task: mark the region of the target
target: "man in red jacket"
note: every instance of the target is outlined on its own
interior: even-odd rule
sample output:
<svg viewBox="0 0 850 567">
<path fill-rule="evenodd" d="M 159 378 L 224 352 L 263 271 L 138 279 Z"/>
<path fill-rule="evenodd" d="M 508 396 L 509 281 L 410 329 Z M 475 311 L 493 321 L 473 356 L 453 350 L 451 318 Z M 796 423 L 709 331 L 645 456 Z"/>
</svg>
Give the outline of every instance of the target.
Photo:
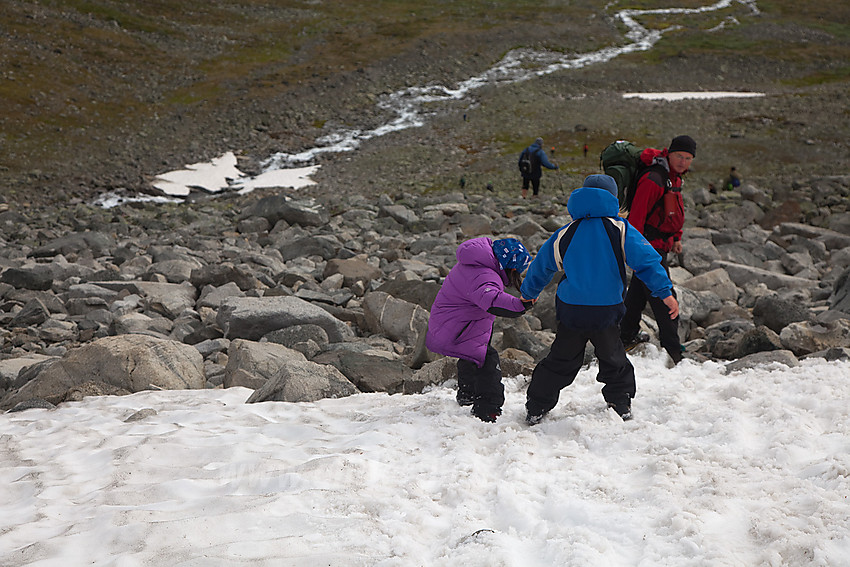
<svg viewBox="0 0 850 567">
<path fill-rule="evenodd" d="M 641 159 L 648 168 L 639 179 L 628 217 L 628 222 L 642 234 L 662 257 L 662 263 L 669 276 L 669 268 L 667 258 L 669 251 L 678 254 L 682 252 L 681 238 L 684 221 L 684 206 L 681 192 L 682 175 L 688 171 L 696 154 L 696 143 L 690 136 L 682 135 L 673 139 L 669 147 L 661 151 L 647 147 L 641 155 Z M 676 364 L 682 359 L 682 348 L 678 334 L 678 318 L 671 320 L 667 315 L 668 309 L 662 302 L 650 294 L 645 284 L 633 275 L 624 301 L 626 313 L 620 323 L 621 339 L 627 349 L 637 343 L 646 340 L 639 332 L 641 315 L 646 303 L 650 303 L 658 326 L 660 343 Z"/>
</svg>

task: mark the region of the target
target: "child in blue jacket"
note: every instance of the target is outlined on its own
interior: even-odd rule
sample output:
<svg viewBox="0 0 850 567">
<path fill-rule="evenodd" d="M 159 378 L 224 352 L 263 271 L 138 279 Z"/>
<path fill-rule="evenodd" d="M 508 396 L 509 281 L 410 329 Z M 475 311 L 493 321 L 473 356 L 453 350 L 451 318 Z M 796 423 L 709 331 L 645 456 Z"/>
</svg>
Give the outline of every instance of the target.
<svg viewBox="0 0 850 567">
<path fill-rule="evenodd" d="M 521 288 L 522 299 L 534 300 L 557 272 L 563 274 L 556 293 L 556 310 L 558 321 L 556 336 L 548 354 L 535 368 L 527 392 L 527 423 L 534 425 L 557 404 L 560 390 L 573 382 L 583 363 L 585 346 L 588 340 L 593 344 L 599 364 L 597 380 L 605 385 L 602 389 L 604 400 L 625 420 L 631 419 L 631 401 L 636 391 L 634 371 L 620 339 L 618 324 L 624 313 L 625 265 L 631 267 L 655 297 L 661 299 L 670 311 L 670 318 L 678 317 L 678 302 L 672 294 L 672 284 L 661 264 L 661 257 L 640 233 L 620 217 L 616 182 L 609 175 L 591 175 L 586 178 L 582 187 L 572 192 L 567 205 L 573 222 L 560 228 L 542 245 L 530 267 Z"/>
</svg>

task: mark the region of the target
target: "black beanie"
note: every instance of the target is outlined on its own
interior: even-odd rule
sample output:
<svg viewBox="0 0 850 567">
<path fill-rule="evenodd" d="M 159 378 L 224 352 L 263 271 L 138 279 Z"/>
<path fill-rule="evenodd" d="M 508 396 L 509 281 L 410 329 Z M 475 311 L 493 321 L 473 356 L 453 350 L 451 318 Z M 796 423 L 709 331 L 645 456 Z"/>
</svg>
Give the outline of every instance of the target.
<svg viewBox="0 0 850 567">
<path fill-rule="evenodd" d="M 682 135 L 683 136 L 678 136 L 673 139 L 668 149 L 668 153 L 679 151 L 689 153 L 695 157 L 696 153 L 696 143 L 690 136 Z"/>
</svg>

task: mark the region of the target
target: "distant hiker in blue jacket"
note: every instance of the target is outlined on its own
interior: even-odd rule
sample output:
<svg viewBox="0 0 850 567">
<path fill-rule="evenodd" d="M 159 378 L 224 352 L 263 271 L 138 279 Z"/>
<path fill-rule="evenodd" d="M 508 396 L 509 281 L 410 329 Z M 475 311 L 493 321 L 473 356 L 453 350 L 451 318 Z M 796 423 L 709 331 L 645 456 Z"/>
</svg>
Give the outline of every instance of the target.
<svg viewBox="0 0 850 567">
<path fill-rule="evenodd" d="M 486 422 L 493 422 L 501 413 L 504 402 L 504 390 L 498 353 L 490 344 L 495 317 L 519 317 L 532 305 L 533 301 L 525 301 L 504 291 L 506 285 L 511 285 L 519 291 L 521 277 L 531 260 L 530 254 L 518 240 L 510 238 L 493 241 L 485 236 L 462 242 L 456 252 L 457 262 L 445 279 L 432 305 L 425 345 L 430 351 L 448 356 L 457 357 L 458 383 L 457 401 L 462 406 L 472 405 L 472 414 Z"/>
<path fill-rule="evenodd" d="M 550 163 L 543 148 L 543 139 L 538 137 L 533 144 L 524 149 L 520 156 L 518 163 L 522 178 L 522 198 L 526 200 L 528 190 L 530 184 L 533 192 L 533 197 L 538 197 L 541 177 L 542 177 L 542 167 L 553 170 L 560 169 L 557 165 Z"/>
<path fill-rule="evenodd" d="M 557 404 L 560 390 L 573 382 L 582 365 L 587 340 L 593 344 L 599 364 L 597 381 L 603 383 L 602 396 L 624 421 L 631 419 L 631 401 L 636 391 L 634 371 L 620 339 L 618 324 L 624 313 L 625 265 L 631 267 L 656 297 L 660 298 L 668 308 L 671 319 L 678 316 L 678 303 L 672 292 L 672 284 L 661 264 L 661 257 L 641 234 L 620 217 L 616 182 L 609 175 L 589 175 L 582 187 L 572 192 L 567 205 L 573 222 L 560 228 L 542 245 L 530 266 L 521 290 L 522 299 L 535 300 L 555 274 L 562 274 L 556 293 L 556 310 L 558 321 L 556 336 L 548 354 L 535 368 L 527 391 L 526 420 L 530 425 L 538 424 Z"/>
</svg>

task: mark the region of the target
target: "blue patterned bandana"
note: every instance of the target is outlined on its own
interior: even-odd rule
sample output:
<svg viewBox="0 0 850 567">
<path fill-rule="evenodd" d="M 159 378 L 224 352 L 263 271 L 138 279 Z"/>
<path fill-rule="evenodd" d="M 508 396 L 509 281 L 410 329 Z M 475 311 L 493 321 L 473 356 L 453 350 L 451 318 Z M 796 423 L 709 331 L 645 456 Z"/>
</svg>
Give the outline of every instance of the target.
<svg viewBox="0 0 850 567">
<path fill-rule="evenodd" d="M 493 246 L 494 253 L 503 269 L 515 269 L 521 273 L 525 271 L 531 261 L 531 257 L 527 250 L 517 239 L 511 238 L 495 240 Z"/>
</svg>

